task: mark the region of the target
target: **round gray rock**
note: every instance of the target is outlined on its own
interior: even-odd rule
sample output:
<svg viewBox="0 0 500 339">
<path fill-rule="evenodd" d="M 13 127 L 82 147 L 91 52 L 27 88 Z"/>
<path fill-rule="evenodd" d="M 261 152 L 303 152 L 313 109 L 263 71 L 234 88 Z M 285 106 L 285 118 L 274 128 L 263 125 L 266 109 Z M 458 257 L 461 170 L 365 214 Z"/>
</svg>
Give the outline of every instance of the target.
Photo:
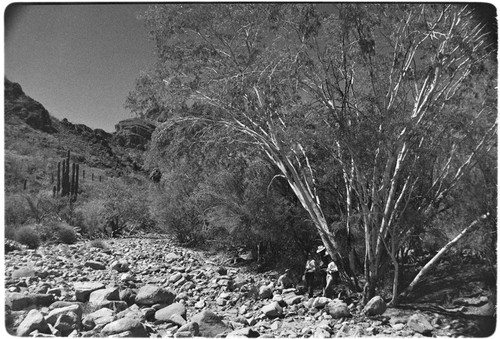
<svg viewBox="0 0 500 339">
<path fill-rule="evenodd" d="M 135 299 L 135 303 L 139 305 L 145 305 L 150 306 L 156 304 L 165 304 L 170 305 L 175 299 L 175 294 L 171 291 L 169 289 L 165 289 L 161 287 L 156 285 L 149 284 L 140 288 Z"/>
</svg>

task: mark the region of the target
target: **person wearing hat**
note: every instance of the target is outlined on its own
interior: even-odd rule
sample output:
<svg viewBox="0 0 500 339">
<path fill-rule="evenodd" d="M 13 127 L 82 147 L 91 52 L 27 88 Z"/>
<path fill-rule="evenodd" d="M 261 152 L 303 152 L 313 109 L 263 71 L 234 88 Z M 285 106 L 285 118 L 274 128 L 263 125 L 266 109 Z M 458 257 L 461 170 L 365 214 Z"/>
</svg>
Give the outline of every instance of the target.
<svg viewBox="0 0 500 339">
<path fill-rule="evenodd" d="M 327 254 L 325 246 L 319 246 L 317 249 L 316 253 L 318 254 L 320 259 L 318 273 L 317 271 L 318 276 L 318 280 L 321 282 L 321 286 L 319 286 L 323 289 L 326 285 L 327 272 L 327 265 L 330 260 L 329 259 L 329 255 Z"/>
</svg>

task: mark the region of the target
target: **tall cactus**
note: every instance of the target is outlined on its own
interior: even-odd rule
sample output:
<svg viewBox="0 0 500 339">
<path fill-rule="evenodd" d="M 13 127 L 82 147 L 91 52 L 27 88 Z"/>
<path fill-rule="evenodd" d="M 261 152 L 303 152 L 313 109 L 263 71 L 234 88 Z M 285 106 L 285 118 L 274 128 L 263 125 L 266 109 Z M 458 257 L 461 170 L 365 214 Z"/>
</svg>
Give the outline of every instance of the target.
<svg viewBox="0 0 500 339">
<path fill-rule="evenodd" d="M 59 194 L 61 190 L 61 162 L 58 162 L 57 174 L 57 178 L 56 193 Z"/>
<path fill-rule="evenodd" d="M 75 181 L 75 187 L 74 191 L 75 197 L 75 199 L 78 193 L 79 183 L 79 164 L 76 164 L 76 168 Z"/>
<path fill-rule="evenodd" d="M 61 191 L 60 196 L 70 196 L 71 200 L 76 200 L 78 192 L 78 182 L 79 164 L 74 163 L 70 166 L 70 151 L 68 150 L 67 154 L 67 158 L 62 160 L 62 167 L 60 161 L 58 164 L 57 186 L 56 188 L 57 192 Z M 70 175 L 70 168 L 71 166 L 71 178 Z"/>
<path fill-rule="evenodd" d="M 70 190 L 70 196 L 74 196 L 75 194 L 75 180 L 76 164 L 74 163 L 73 162 L 72 167 L 71 181 Z"/>
</svg>

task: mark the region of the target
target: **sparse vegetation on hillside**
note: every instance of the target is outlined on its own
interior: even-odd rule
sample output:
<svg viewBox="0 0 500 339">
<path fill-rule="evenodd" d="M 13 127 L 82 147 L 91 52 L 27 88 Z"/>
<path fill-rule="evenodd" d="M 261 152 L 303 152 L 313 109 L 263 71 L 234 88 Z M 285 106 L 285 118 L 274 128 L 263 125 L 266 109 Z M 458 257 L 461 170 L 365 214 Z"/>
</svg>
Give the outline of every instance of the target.
<svg viewBox="0 0 500 339">
<path fill-rule="evenodd" d="M 142 171 L 142 151 L 113 145 L 110 134 L 99 130 L 94 130 L 82 125 L 74 125 L 65 120 L 59 121 L 47 114 L 42 105 L 24 94 L 19 84 L 13 83 L 5 79 L 5 106 L 6 114 L 5 139 L 5 236 L 34 248 L 44 242 L 53 242 L 74 243 L 79 236 L 90 237 L 107 236 L 111 234 L 106 228 L 111 214 L 109 206 L 114 203 L 112 197 L 132 196 L 127 206 L 115 212 L 122 220 L 120 228 L 129 224 L 128 218 L 133 213 L 137 220 L 140 215 L 149 216 L 148 208 L 144 208 L 147 177 Z M 43 126 L 32 123 L 39 114 L 43 116 Z M 78 165 L 78 186 L 76 183 L 76 165 Z M 63 175 L 65 163 L 69 163 L 67 170 Z M 59 169 L 59 190 L 57 190 L 58 182 L 58 165 Z M 133 204 L 137 196 L 137 207 Z M 139 229 L 142 225 L 133 224 Z M 75 170 L 73 175 L 73 163 Z"/>
</svg>

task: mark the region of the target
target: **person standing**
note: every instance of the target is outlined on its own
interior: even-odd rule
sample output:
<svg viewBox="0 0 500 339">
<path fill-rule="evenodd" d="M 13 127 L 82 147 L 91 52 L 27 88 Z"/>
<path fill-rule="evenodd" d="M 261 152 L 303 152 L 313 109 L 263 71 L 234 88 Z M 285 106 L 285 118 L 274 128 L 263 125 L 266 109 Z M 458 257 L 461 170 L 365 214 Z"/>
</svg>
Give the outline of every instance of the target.
<svg viewBox="0 0 500 339">
<path fill-rule="evenodd" d="M 334 286 L 338 284 L 340 280 L 340 275 L 337 266 L 333 260 L 327 265 L 327 270 L 326 285 L 323 292 L 323 296 L 325 297 L 332 298 L 334 293 Z"/>
<path fill-rule="evenodd" d="M 310 299 L 313 295 L 314 289 L 314 279 L 316 268 L 316 264 L 315 260 L 312 255 L 313 254 L 309 254 L 307 258 L 304 277 L 305 275 L 306 288 L 309 292 L 309 295 Z"/>
</svg>

